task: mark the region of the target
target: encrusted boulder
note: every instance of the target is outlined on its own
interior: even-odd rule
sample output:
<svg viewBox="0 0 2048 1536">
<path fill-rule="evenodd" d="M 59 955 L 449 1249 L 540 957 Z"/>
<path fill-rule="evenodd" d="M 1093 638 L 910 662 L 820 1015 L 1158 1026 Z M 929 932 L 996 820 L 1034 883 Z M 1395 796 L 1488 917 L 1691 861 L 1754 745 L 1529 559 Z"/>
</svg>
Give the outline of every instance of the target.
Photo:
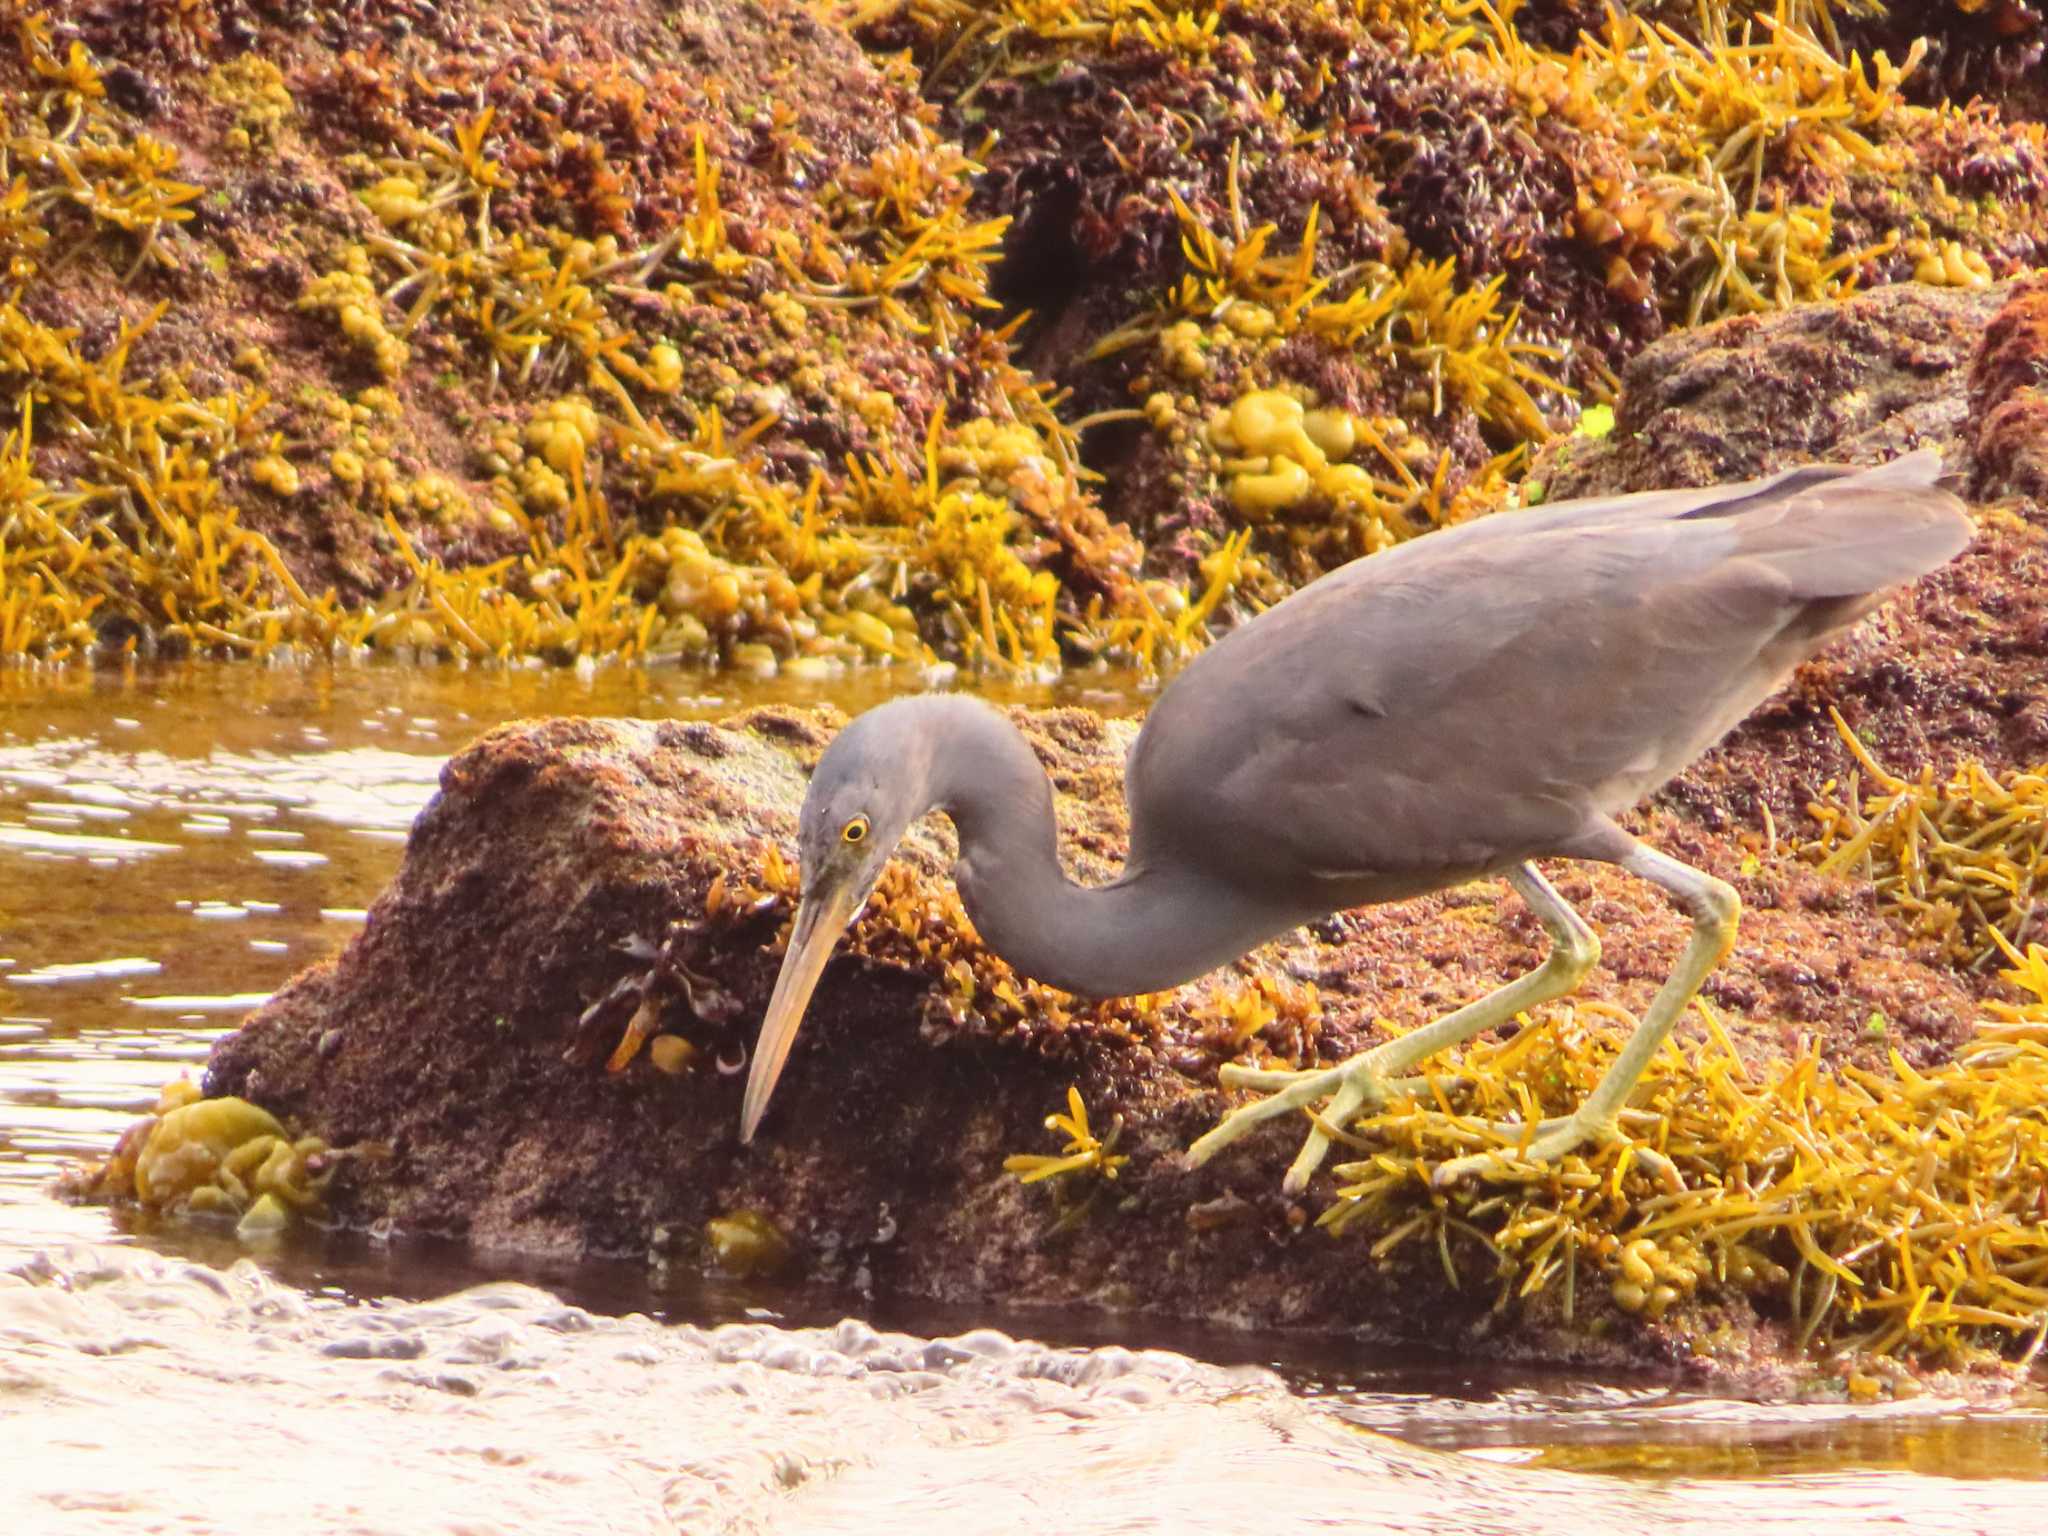
<svg viewBox="0 0 2048 1536">
<path fill-rule="evenodd" d="M 2005 283 L 1972 290 L 1900 283 L 1832 302 L 1799 305 L 1767 314 L 1744 315 L 1666 335 L 1625 364 L 1614 432 L 1604 439 L 1565 438 L 1552 446 L 1534 477 L 1550 499 L 1672 486 L 1715 484 L 1824 458 L 1847 462 L 1880 462 L 1924 444 L 1970 446 L 1970 362 L 2016 285 Z"/>
<path fill-rule="evenodd" d="M 2032 504 L 2037 522 L 2048 515 L 2048 274 L 2039 274 L 2009 286 L 2005 302 L 1991 321 L 1973 359 L 1969 380 L 1971 417 L 1975 424 L 1976 490 L 1986 496 L 2017 496 Z"/>
<path fill-rule="evenodd" d="M 738 1144 L 738 1073 L 775 975 L 795 881 L 788 859 L 806 773 L 837 724 L 835 716 L 768 708 L 719 725 L 559 719 L 498 728 L 455 759 L 414 828 L 403 867 L 348 948 L 290 983 L 214 1052 L 206 1090 L 244 1096 L 346 1150 L 327 1197 L 340 1220 L 453 1235 L 498 1253 L 645 1255 L 686 1268 L 713 1262 L 737 1232 L 774 1230 L 806 1277 L 857 1289 L 977 1304 L 1070 1304 L 1436 1341 L 1518 1320 L 1488 1348 L 1528 1357 L 1688 1362 L 1710 1321 L 1719 1344 L 1697 1358 L 1734 1370 L 1771 1354 L 1743 1297 L 1648 1328 L 1621 1317 L 1589 1271 L 1561 1315 L 1556 1290 L 1501 1313 L 1496 1260 L 1474 1226 L 1392 1246 L 1314 1228 L 1329 1182 L 1297 1204 L 1278 1190 L 1297 1128 L 1266 1130 L 1197 1172 L 1180 1153 L 1224 1108 L 1215 1067 L 1245 1051 L 1290 1060 L 1337 1059 L 1389 1024 L 1410 1028 L 1538 962 L 1544 936 L 1518 899 L 1493 882 L 1327 920 L 1173 994 L 1091 1005 L 1020 980 L 979 947 L 946 878 L 951 832 L 937 818 L 914 831 L 823 984 L 760 1138 Z M 1946 1061 L 1977 1011 L 1971 983 L 1909 947 L 1862 890 L 1783 857 L 1759 866 L 1753 830 L 1715 832 L 1691 817 L 1656 810 L 1643 827 L 1662 847 L 1733 879 L 1752 910 L 1711 991 L 1745 1053 L 1764 1063 L 1813 1034 L 1839 1059 L 1877 1063 L 1892 1045 L 1923 1067 Z M 1124 851 L 1121 763 L 1134 727 L 1078 711 L 1017 714 L 1059 789 L 1064 859 L 1084 881 L 1111 875 Z M 1652 893 L 1604 865 L 1555 872 L 1602 933 L 1606 961 L 1581 991 L 1584 1002 L 1641 1009 L 1676 954 L 1684 923 Z M 1022 1183 L 1005 1159 L 1060 1150 L 1047 1122 L 1075 1087 L 1106 1155 L 1041 1183 Z M 653 1044 L 609 1070 L 604 1057 L 626 1033 L 654 1034 Z M 1876 1011 L 1894 1022 L 1890 1039 L 1874 1050 L 1860 1027 Z"/>
</svg>

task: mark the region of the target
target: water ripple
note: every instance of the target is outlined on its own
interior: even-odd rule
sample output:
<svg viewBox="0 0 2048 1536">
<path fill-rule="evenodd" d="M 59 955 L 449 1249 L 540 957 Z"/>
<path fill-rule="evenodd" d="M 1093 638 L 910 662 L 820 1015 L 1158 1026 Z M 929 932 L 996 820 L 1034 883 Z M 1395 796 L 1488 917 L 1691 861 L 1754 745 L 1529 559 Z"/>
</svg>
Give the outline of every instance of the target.
<svg viewBox="0 0 2048 1536">
<path fill-rule="evenodd" d="M 274 1282 L 246 1261 L 224 1272 L 127 1250 L 81 1246 L 35 1257 L 0 1279 L 0 1398 L 33 1391 L 37 1407 L 0 1440 L 0 1478 L 29 1520 L 71 1534 L 138 1530 L 675 1532 L 720 1536 L 972 1530 L 979 1536 L 1120 1536 L 1133 1532 L 1512 1532 L 1516 1536 L 1703 1536 L 1736 1528 L 1763 1536 L 1896 1524 L 1933 1536 L 2018 1527 L 2035 1501 L 2026 1484 L 1884 1473 L 1659 1484 L 1521 1466 L 1407 1445 L 1345 1423 L 1259 1368 L 1220 1368 L 1162 1350 L 1054 1348 L 987 1329 L 939 1339 L 878 1331 L 858 1321 L 800 1330 L 745 1323 L 705 1328 L 591 1314 L 530 1286 L 501 1282 L 418 1303 L 353 1308 Z"/>
</svg>

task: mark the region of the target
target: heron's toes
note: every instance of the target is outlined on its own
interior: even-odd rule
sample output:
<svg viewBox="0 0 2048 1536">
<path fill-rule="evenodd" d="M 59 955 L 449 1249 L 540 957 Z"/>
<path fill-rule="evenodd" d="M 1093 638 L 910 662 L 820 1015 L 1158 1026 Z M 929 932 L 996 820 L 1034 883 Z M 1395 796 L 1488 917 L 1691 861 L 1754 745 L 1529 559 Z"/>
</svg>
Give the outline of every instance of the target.
<svg viewBox="0 0 2048 1536">
<path fill-rule="evenodd" d="M 1222 1087 L 1270 1091 L 1278 1095 L 1289 1090 L 1310 1089 L 1311 1093 L 1332 1091 L 1341 1068 L 1299 1070 L 1289 1069 L 1254 1068 L 1233 1062 L 1221 1066 L 1218 1071 L 1218 1082 Z M 1242 1106 L 1247 1109 L 1259 1106 Z"/>
<path fill-rule="evenodd" d="M 1226 1088 L 1245 1087 L 1269 1091 L 1269 1096 L 1237 1107 L 1189 1147 L 1187 1157 L 1191 1166 L 1200 1166 L 1222 1149 L 1265 1120 L 1291 1112 L 1335 1090 L 1339 1070 L 1293 1071 L 1250 1069 L 1231 1064 L 1219 1070 L 1219 1082 Z"/>
<path fill-rule="evenodd" d="M 1322 1116 L 1323 1123 L 1340 1126 L 1367 1106 L 1385 1102 L 1388 1087 L 1366 1054 L 1331 1068 L 1296 1071 L 1248 1068 L 1232 1064 L 1221 1068 L 1218 1079 L 1224 1087 L 1264 1090 L 1269 1096 L 1235 1108 L 1220 1123 L 1189 1147 L 1189 1165 L 1200 1166 L 1221 1149 L 1263 1121 L 1303 1109 L 1324 1098 L 1330 1101 Z M 1289 1193 L 1299 1193 L 1328 1151 L 1329 1138 L 1319 1124 L 1311 1130 L 1282 1184 Z"/>
<path fill-rule="evenodd" d="M 1628 1139 L 1616 1120 L 1601 1121 L 1575 1114 L 1559 1120 L 1541 1122 L 1534 1137 L 1525 1148 L 1505 1147 L 1457 1157 L 1435 1167 L 1431 1182 L 1439 1189 L 1451 1187 L 1469 1177 L 1514 1180 L 1526 1177 L 1529 1165 L 1553 1164 L 1587 1144 L 1601 1146 Z M 1674 1193 L 1685 1187 L 1676 1165 L 1663 1153 L 1637 1142 L 1633 1144 L 1633 1157 Z"/>
</svg>

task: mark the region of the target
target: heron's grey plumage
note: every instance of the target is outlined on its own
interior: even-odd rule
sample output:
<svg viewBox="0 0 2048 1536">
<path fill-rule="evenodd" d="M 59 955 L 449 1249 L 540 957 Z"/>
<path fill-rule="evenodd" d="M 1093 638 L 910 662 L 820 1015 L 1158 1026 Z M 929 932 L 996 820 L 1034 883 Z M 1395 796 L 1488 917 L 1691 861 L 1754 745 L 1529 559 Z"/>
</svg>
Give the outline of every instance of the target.
<svg viewBox="0 0 2048 1536">
<path fill-rule="evenodd" d="M 1687 765 L 1762 701 L 1831 630 L 1854 619 L 1878 592 L 1950 559 L 1970 536 L 1956 500 L 1933 486 L 1939 461 L 1919 454 L 1868 475 L 1806 471 L 1714 490 L 1585 500 L 1475 520 L 1336 570 L 1201 654 L 1156 703 L 1131 757 L 1132 856 L 1142 862 L 1164 853 L 1201 864 L 1237 865 L 1254 848 L 1261 874 L 1288 886 L 1319 875 L 1339 887 L 1333 906 L 1389 899 L 1503 868 L 1537 854 L 1575 852 L 1581 839 Z"/>
<path fill-rule="evenodd" d="M 1972 527 L 1959 501 L 1938 485 L 1939 458 L 1920 452 L 1872 470 L 1826 465 L 1710 489 L 1584 499 L 1489 517 L 1425 536 L 1332 572 L 1218 641 L 1161 693 L 1127 759 L 1132 848 L 1123 877 L 1101 888 L 1077 887 L 1059 871 L 1051 790 L 1033 753 L 1005 718 L 972 700 L 942 696 L 897 701 L 860 716 L 827 750 L 813 779 L 800 828 L 806 906 L 828 899 L 850 916 L 910 821 L 938 808 L 958 825 L 962 898 L 984 940 L 1022 973 L 1088 995 L 1119 995 L 1183 982 L 1314 916 L 1510 871 L 1545 921 L 1582 974 L 1589 932 L 1527 863 L 1541 855 L 1609 859 L 1661 884 L 1695 916 L 1696 940 L 1653 1011 L 1666 1030 L 1733 933 L 1733 892 L 1637 844 L 1611 820 L 1716 743 L 1828 637 L 1875 607 L 1884 591 L 1940 566 L 1967 545 Z M 751 1136 L 823 956 L 813 948 L 771 1005 L 742 1123 Z M 1476 1029 L 1525 994 L 1511 987 L 1454 1017 Z M 1295 1104 L 1327 1077 L 1379 1080 L 1358 1060 L 1276 1096 Z M 1272 1106 L 1249 1106 L 1197 1147 L 1211 1151 Z M 1316 1137 L 1290 1177 L 1298 1183 L 1321 1155 Z M 872 836 L 846 840 L 853 817 L 872 818 Z"/>
</svg>

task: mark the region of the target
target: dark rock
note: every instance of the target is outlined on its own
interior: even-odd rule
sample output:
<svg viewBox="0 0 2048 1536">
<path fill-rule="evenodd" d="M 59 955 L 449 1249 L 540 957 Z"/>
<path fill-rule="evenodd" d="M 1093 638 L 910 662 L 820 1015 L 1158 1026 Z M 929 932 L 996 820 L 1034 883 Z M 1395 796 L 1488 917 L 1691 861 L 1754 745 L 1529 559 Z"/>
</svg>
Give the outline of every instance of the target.
<svg viewBox="0 0 2048 1536">
<path fill-rule="evenodd" d="M 164 107 L 164 98 L 161 89 L 140 70 L 127 63 L 119 63 L 103 72 L 102 81 L 109 100 L 125 110 L 143 118 L 155 117 Z"/>
<path fill-rule="evenodd" d="M 1840 300 L 1730 319 L 1669 335 L 1638 353 L 1622 370 L 1623 392 L 1612 435 L 1602 440 L 1563 438 L 1546 449 L 1532 473 L 1550 499 L 1674 486 L 1704 486 L 1816 460 L 1876 463 L 1926 444 L 1969 451 L 1970 361 L 1991 322 L 2013 291 L 2011 283 L 1971 291 L 1903 283 Z"/>
<path fill-rule="evenodd" d="M 1975 425 L 1975 494 L 1989 500 L 2007 495 L 2023 498 L 2034 510 L 2036 521 L 2048 518 L 2048 275 L 2038 275 L 2010 286 L 2008 300 L 1991 321 L 1969 371 L 1970 416 Z"/>
<path fill-rule="evenodd" d="M 1518 900 L 1485 888 L 1446 893 L 1291 935 L 1227 970 L 1156 999 L 1090 1005 L 1005 982 L 963 924 L 948 875 L 952 835 L 939 819 L 915 831 L 823 983 L 760 1138 L 738 1145 L 739 1063 L 772 985 L 788 910 L 767 869 L 772 849 L 790 849 L 807 769 L 837 716 L 763 709 L 718 726 L 564 719 L 499 728 L 446 765 L 440 792 L 416 822 L 402 870 L 343 954 L 298 976 L 213 1053 L 207 1092 L 248 1094 L 338 1146 L 388 1144 L 390 1155 L 344 1158 L 330 1195 L 342 1221 L 464 1237 L 477 1249 L 553 1255 L 664 1253 L 683 1265 L 708 1261 L 699 1235 L 711 1218 L 754 1212 L 781 1230 L 811 1281 L 967 1304 L 1073 1304 L 1443 1342 L 1487 1324 L 1493 1286 L 1448 1287 L 1433 1246 L 1372 1261 L 1362 1240 L 1334 1240 L 1304 1223 L 1330 1189 L 1327 1175 L 1301 1204 L 1278 1194 L 1299 1127 L 1272 1126 L 1197 1172 L 1180 1155 L 1224 1107 L 1213 1087 L 1216 1063 L 1240 1051 L 1219 1004 L 1250 976 L 1354 977 L 1365 995 L 1266 1026 L 1266 1047 L 1302 1059 L 1341 1059 L 1373 1036 L 1378 1016 L 1409 1027 L 1536 961 Z M 1770 1021 L 1797 1017 L 1850 1053 L 1871 1010 L 1916 1017 L 1936 1053 L 1965 1032 L 1976 1003 L 1953 972 L 1901 955 L 1899 934 L 1865 902 L 1818 908 L 1801 897 L 1820 878 L 1790 865 L 1780 906 L 1750 914 L 1719 994 Z M 1133 727 L 1066 710 L 1018 717 L 1052 774 L 1078 787 L 1060 802 L 1065 858 L 1082 880 L 1110 875 L 1125 846 L 1119 770 Z M 1684 924 L 1651 890 L 1604 865 L 1569 871 L 1600 925 L 1607 958 L 1581 992 L 1640 1010 L 1668 968 Z M 680 1076 L 659 1072 L 645 1054 L 614 1074 L 575 1048 L 585 1012 L 623 986 L 696 1048 Z M 1098 1135 L 1120 1121 L 1121 1177 L 1025 1186 L 1002 1169 L 1006 1154 L 1058 1149 L 1044 1122 L 1078 1084 Z M 1604 1337 L 1534 1323 L 1487 1347 L 1545 1359 L 1646 1363 L 1671 1347 L 1625 1322 Z M 1743 858 L 1735 839 L 1665 815 L 1647 830 L 1671 852 L 1731 875 Z M 1812 972 L 1781 963 L 1796 954 L 1853 957 L 1817 1001 Z M 1761 1060 L 1780 1045 L 1775 1026 L 1729 1015 L 1728 1027 Z M 688 985 L 643 982 L 655 954 L 671 956 Z M 1488 1268 L 1477 1246 L 1457 1258 L 1475 1278 Z M 997 1003 L 1003 984 L 1026 992 L 1021 1007 Z M 963 1005 L 958 964 L 979 978 Z"/>
</svg>

